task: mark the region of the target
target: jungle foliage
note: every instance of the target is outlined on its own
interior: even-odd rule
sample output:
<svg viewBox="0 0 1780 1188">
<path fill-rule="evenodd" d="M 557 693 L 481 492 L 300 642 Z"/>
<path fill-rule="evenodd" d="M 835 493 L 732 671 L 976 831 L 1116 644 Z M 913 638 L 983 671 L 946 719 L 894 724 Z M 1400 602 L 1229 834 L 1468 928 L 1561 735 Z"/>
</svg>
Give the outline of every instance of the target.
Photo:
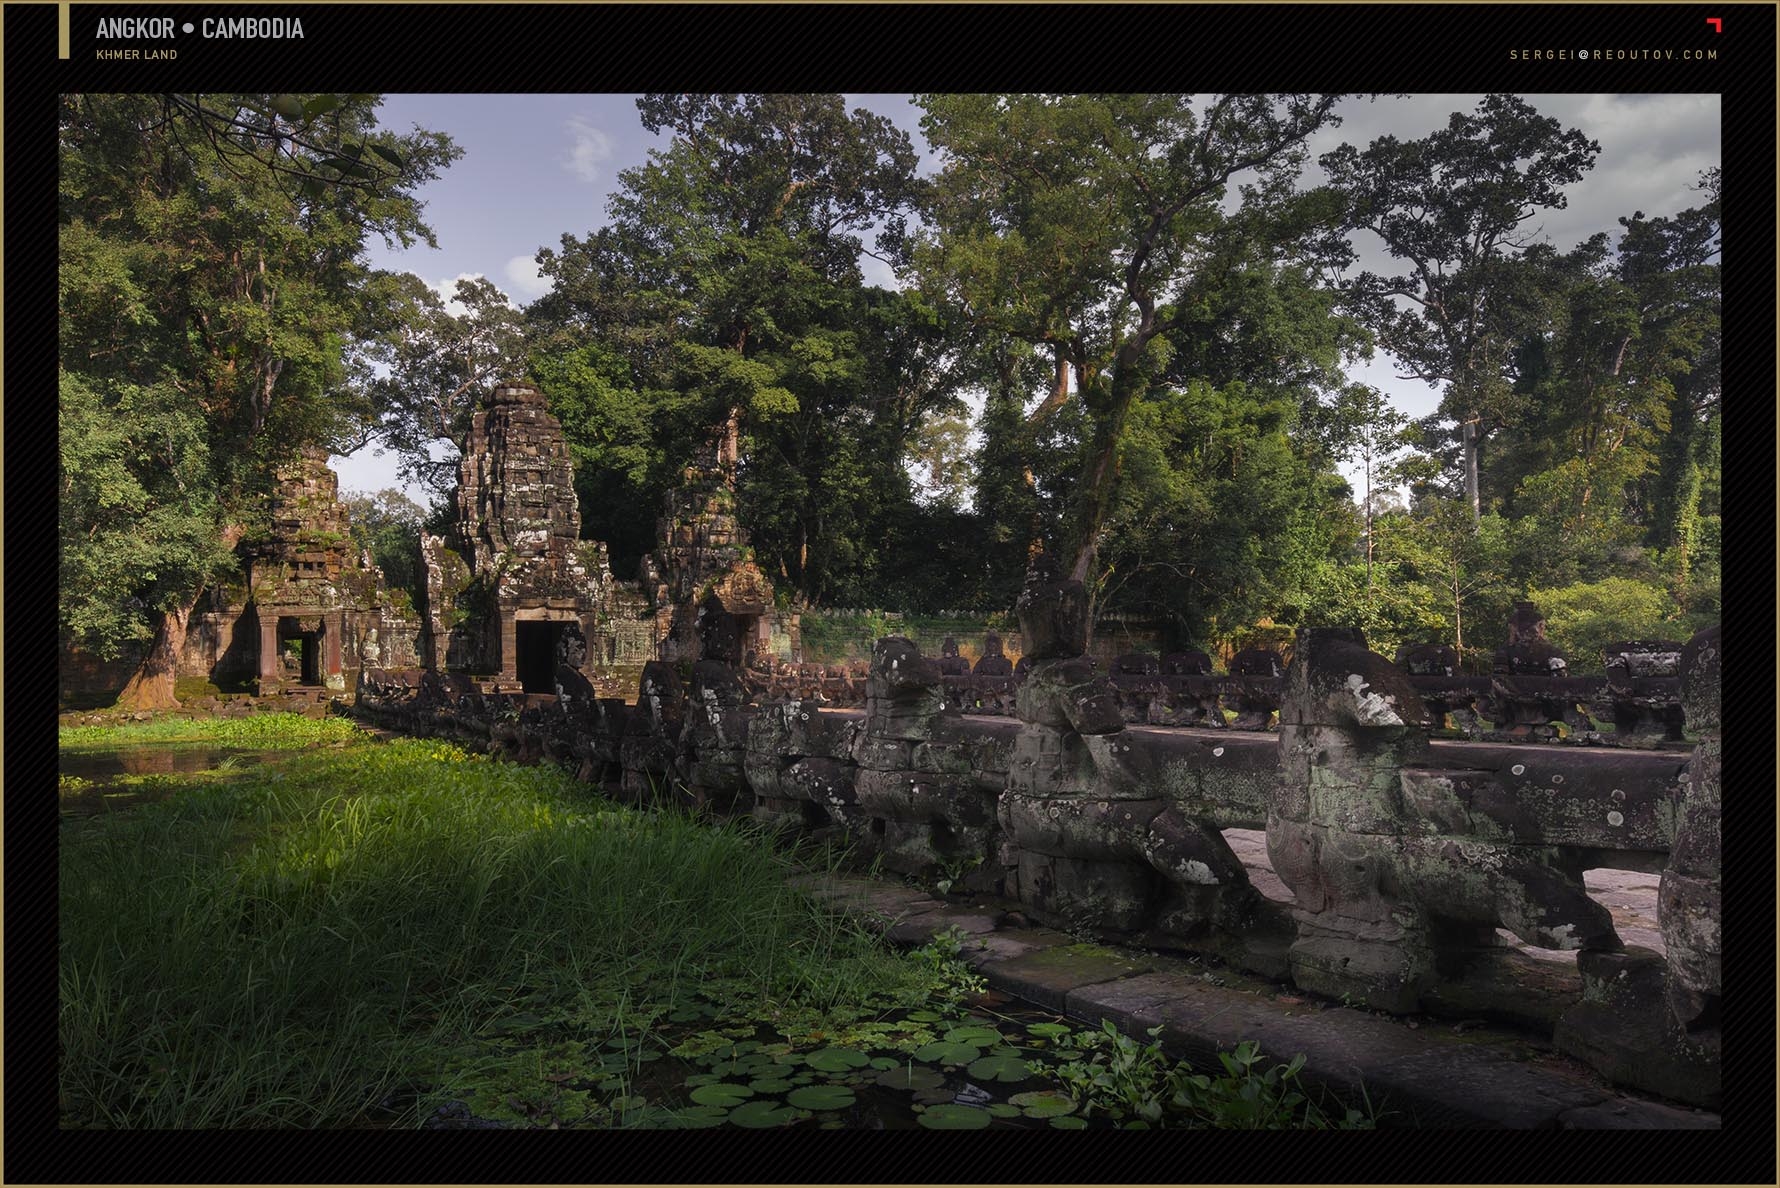
<svg viewBox="0 0 1780 1188">
<path fill-rule="evenodd" d="M 1720 175 L 1710 170 L 1688 210 L 1626 216 L 1575 247 L 1557 247 L 1529 231 L 1593 166 L 1599 146 L 1513 96 L 1493 95 L 1418 139 L 1385 138 L 1324 153 L 1319 185 L 1306 174 L 1310 136 L 1337 125 L 1341 95 L 920 95 L 921 128 L 938 165 L 924 174 L 908 133 L 835 95 L 648 95 L 637 101 L 642 126 L 665 137 L 646 162 L 620 173 L 598 229 L 538 251 L 550 292 L 522 310 L 486 281 L 465 282 L 450 305 L 420 281 L 364 267 L 367 237 L 426 238 L 414 192 L 457 154 L 445 136 L 377 130 L 375 96 L 73 97 L 63 100 L 61 236 L 63 638 L 106 655 L 160 640 L 202 587 L 228 573 L 232 535 L 252 527 L 269 462 L 296 445 L 381 443 L 439 497 L 448 491 L 476 395 L 494 376 L 524 372 L 543 388 L 570 441 L 585 536 L 608 542 L 616 576 L 629 579 L 654 542 L 655 513 L 690 463 L 726 438 L 738 443 L 737 503 L 759 562 L 786 598 L 806 606 L 1007 612 L 1033 548 L 1055 550 L 1088 583 L 1097 609 L 1159 620 L 1174 644 L 1218 650 L 1310 622 L 1363 624 L 1377 649 L 1434 638 L 1472 650 L 1499 645 L 1508 606 L 1529 594 L 1548 603 L 1553 638 L 1586 670 L 1610 636 L 1684 636 L 1718 616 L 1721 537 Z M 1346 376 L 1349 364 L 1379 350 L 1441 392 L 1437 414 L 1414 424 Z M 388 566 L 419 529 L 413 512 L 368 499 L 360 538 Z M 1395 264 L 1349 275 L 1364 236 Z M 871 259 L 897 275 L 897 289 L 866 283 Z"/>
</svg>

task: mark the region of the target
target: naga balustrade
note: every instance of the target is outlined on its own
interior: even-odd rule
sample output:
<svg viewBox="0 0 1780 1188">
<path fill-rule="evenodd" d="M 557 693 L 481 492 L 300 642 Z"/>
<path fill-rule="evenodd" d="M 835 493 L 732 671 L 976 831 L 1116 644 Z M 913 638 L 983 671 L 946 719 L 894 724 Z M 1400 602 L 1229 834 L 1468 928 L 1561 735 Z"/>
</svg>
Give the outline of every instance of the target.
<svg viewBox="0 0 1780 1188">
<path fill-rule="evenodd" d="M 1619 1081 L 1701 1105 L 1719 1103 L 1719 659 L 1716 627 L 1680 647 L 1633 641 L 1601 697 L 1562 675 L 1516 672 L 1512 655 L 1487 679 L 1452 676 L 1438 655 L 1409 656 L 1401 667 L 1369 651 L 1357 629 L 1302 630 L 1281 676 L 1250 657 L 1249 671 L 1218 678 L 1190 654 L 1163 664 L 1127 657 L 1105 675 L 1086 657 L 1084 592 L 1036 564 L 1018 605 L 1027 650 L 1022 677 L 953 675 L 899 636 L 878 642 L 856 708 L 808 697 L 750 704 L 720 610 L 700 618 L 705 650 L 688 683 L 667 663 L 646 666 L 636 705 L 598 697 L 577 669 L 559 666 L 556 696 L 524 696 L 460 675 L 365 669 L 356 712 L 391 729 L 443 736 L 526 760 L 556 758 L 631 803 L 681 802 L 800 835 L 840 837 L 888 871 L 1016 899 L 1038 920 L 1115 939 L 1203 952 L 1311 991 L 1395 1012 L 1488 1014 L 1551 1030 L 1559 1047 Z M 1598 866 L 1662 873 L 1660 916 L 1667 956 L 1622 944 L 1607 911 L 1588 896 L 1581 874 Z M 1640 736 L 1669 746 L 1553 746 L 1550 711 L 1604 702 L 1647 724 Z M 1222 835 L 1225 829 L 1265 829 L 1269 857 L 1292 902 L 1263 897 Z M 1540 949 L 1577 952 L 1577 976 L 1555 980 L 1498 938 L 1501 929 Z M 1225 727 L 1223 705 L 1244 697 L 1252 720 L 1264 690 L 1273 731 Z M 960 680 L 991 691 L 1012 712 L 986 716 L 954 695 Z M 1482 738 L 1453 737 L 1447 724 L 1481 711 L 1509 729 Z M 1696 743 L 1681 752 L 1672 701 Z"/>
<path fill-rule="evenodd" d="M 1445 644 L 1400 647 L 1395 660 L 1423 702 L 1432 728 L 1451 736 L 1490 740 L 1641 746 L 1683 743 L 1678 667 L 1683 644 L 1673 641 L 1623 641 L 1604 648 L 1605 676 L 1569 676 L 1566 657 L 1543 639 L 1543 621 L 1531 603 L 1520 603 L 1509 629 L 1527 637 L 1498 651 L 1490 675 L 1458 673 L 1457 653 Z M 1215 674 L 1204 652 L 1119 656 L 1107 676 L 1125 724 L 1255 731 L 1274 730 L 1284 685 L 1285 660 L 1271 649 L 1250 648 L 1232 656 L 1227 674 Z M 1017 670 L 1001 656 L 999 639 L 991 635 L 975 668 L 959 658 L 952 639 L 936 662 L 945 707 L 972 716 L 1016 717 L 1016 691 L 1029 669 L 1025 657 Z M 739 677 L 750 704 L 808 699 L 828 708 L 862 707 L 868 699 L 868 671 L 861 665 L 780 664 L 742 669 Z"/>
</svg>

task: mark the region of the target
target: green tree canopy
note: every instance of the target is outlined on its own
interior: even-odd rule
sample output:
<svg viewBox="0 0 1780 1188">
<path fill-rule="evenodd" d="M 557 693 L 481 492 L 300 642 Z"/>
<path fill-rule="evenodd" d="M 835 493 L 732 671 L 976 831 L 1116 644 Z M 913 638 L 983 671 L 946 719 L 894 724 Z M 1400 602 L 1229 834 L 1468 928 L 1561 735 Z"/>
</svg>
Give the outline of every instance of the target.
<svg viewBox="0 0 1780 1188">
<path fill-rule="evenodd" d="M 1181 95 L 923 95 L 923 129 L 944 158 L 925 213 L 930 225 L 914 255 L 922 282 L 981 330 L 1026 342 L 1051 356 L 1058 371 L 1052 394 L 1035 412 L 1043 417 L 1074 393 L 1084 415 L 1086 451 L 1063 531 L 1074 575 L 1087 579 L 1117 497 L 1119 461 L 1133 404 L 1148 391 L 1171 353 L 1170 337 L 1191 327 L 1208 295 L 1254 256 L 1287 260 L 1340 248 L 1319 234 L 1318 197 L 1297 194 L 1292 187 L 1310 133 L 1333 122 L 1337 95 L 1212 95 L 1201 106 Z M 1244 183 L 1234 210 L 1223 205 L 1232 182 Z"/>
<path fill-rule="evenodd" d="M 1473 113 L 1452 113 L 1446 127 L 1416 141 L 1381 136 L 1363 151 L 1347 144 L 1320 158 L 1333 184 L 1350 201 L 1348 226 L 1373 233 L 1408 270 L 1392 277 L 1363 271 L 1348 288 L 1351 301 L 1377 333 L 1381 344 L 1415 377 L 1445 386 L 1439 417 L 1462 428 L 1466 488 L 1474 520 L 1480 513 L 1477 472 L 1479 444 L 1491 431 L 1515 419 L 1508 368 L 1536 300 L 1522 284 L 1531 274 L 1509 265 L 1533 241 L 1523 226 L 1542 211 L 1566 206 L 1565 189 L 1591 168 L 1601 146 L 1578 131 L 1543 116 L 1515 95 L 1490 94 Z"/>
<path fill-rule="evenodd" d="M 427 131 L 398 135 L 376 128 L 374 95 L 63 95 L 59 110 L 58 297 L 63 499 L 75 510 L 61 519 L 63 572 L 62 627 L 65 642 L 109 653 L 148 634 L 154 638 L 124 697 L 139 704 L 169 704 L 185 618 L 202 588 L 230 569 L 227 547 L 258 519 L 273 466 L 305 444 L 342 442 L 355 434 L 350 402 L 341 401 L 345 343 L 360 325 L 365 245 L 372 235 L 403 244 L 431 238 L 413 191 L 458 155 L 447 138 Z M 67 440 L 104 415 L 117 418 L 117 436 L 100 449 Z M 131 520 L 82 534 L 95 508 L 129 506 Z M 96 554 L 102 548 L 135 561 L 126 568 Z"/>
</svg>

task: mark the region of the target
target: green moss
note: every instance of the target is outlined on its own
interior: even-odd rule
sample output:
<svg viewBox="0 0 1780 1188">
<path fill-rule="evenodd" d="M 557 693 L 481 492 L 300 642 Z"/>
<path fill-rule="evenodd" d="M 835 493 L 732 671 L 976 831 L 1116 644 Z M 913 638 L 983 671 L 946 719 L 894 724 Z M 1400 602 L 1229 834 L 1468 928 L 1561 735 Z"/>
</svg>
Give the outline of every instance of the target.
<svg viewBox="0 0 1780 1188">
<path fill-rule="evenodd" d="M 204 676 L 178 678 L 175 683 L 174 693 L 176 698 L 182 701 L 199 698 L 220 696 L 223 691 Z"/>
</svg>

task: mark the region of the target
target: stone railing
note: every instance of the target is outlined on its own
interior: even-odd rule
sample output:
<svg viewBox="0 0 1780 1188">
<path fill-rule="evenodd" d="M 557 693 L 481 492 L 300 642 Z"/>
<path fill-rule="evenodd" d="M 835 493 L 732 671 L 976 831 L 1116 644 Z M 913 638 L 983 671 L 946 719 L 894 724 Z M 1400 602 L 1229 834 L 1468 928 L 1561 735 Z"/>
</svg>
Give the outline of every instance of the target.
<svg viewBox="0 0 1780 1188">
<path fill-rule="evenodd" d="M 1552 1029 L 1559 1046 L 1622 1082 L 1695 1103 L 1718 1104 L 1718 650 L 1716 629 L 1697 635 L 1677 661 L 1676 683 L 1694 749 L 1570 748 L 1434 737 L 1431 687 L 1451 706 L 1468 688 L 1441 674 L 1413 675 L 1369 651 L 1357 630 L 1302 631 L 1284 676 L 1095 672 L 1070 633 L 1078 591 L 1038 575 L 1021 602 L 1027 649 L 1024 679 L 989 687 L 1012 702 L 1010 716 L 962 712 L 939 662 L 895 636 L 877 644 L 860 708 L 836 708 L 806 697 L 750 706 L 732 663 L 710 657 L 695 666 L 689 688 L 668 664 L 648 665 L 636 705 L 598 698 L 578 671 L 559 668 L 556 697 L 496 693 L 466 677 L 367 669 L 357 712 L 392 729 L 449 737 L 526 761 L 554 757 L 629 802 L 681 802 L 805 835 L 840 837 L 891 872 L 1018 900 L 1034 918 L 1073 930 L 1220 955 L 1233 964 L 1324 994 L 1391 1011 L 1497 1015 Z M 1202 700 L 1251 694 L 1231 681 L 1271 681 L 1280 720 L 1276 731 L 1128 728 L 1133 699 L 1159 688 L 1191 689 Z M 1580 875 L 1597 866 L 1662 872 L 1661 923 L 1668 957 L 1623 945 L 1606 910 L 1589 897 Z M 1223 829 L 1264 829 L 1273 869 L 1293 894 L 1290 905 L 1263 897 L 1222 835 Z M 1499 928 L 1538 948 L 1577 951 L 1579 981 L 1528 975 L 1526 960 L 1497 942 Z"/>
<path fill-rule="evenodd" d="M 1456 674 L 1456 653 L 1446 646 L 1427 645 L 1398 649 L 1397 662 L 1425 706 L 1432 728 L 1472 739 L 1636 746 L 1684 741 L 1678 667 L 1682 644 L 1672 641 L 1626 641 L 1605 649 L 1606 676 L 1571 677 L 1555 648 L 1503 648 L 1490 676 Z M 1203 652 L 1119 656 L 1107 676 L 1126 725 L 1189 726 L 1243 731 L 1275 729 L 1284 683 L 1285 659 L 1269 649 L 1248 649 L 1232 657 L 1229 674 L 1214 674 Z M 859 666 L 782 664 L 773 670 L 746 670 L 741 677 L 750 700 L 758 705 L 784 700 L 813 700 L 828 708 L 862 707 L 867 701 L 866 674 Z M 937 660 L 946 707 L 968 715 L 1015 717 L 1015 692 L 1029 665 L 988 673 L 957 659 L 955 646 Z"/>
</svg>

